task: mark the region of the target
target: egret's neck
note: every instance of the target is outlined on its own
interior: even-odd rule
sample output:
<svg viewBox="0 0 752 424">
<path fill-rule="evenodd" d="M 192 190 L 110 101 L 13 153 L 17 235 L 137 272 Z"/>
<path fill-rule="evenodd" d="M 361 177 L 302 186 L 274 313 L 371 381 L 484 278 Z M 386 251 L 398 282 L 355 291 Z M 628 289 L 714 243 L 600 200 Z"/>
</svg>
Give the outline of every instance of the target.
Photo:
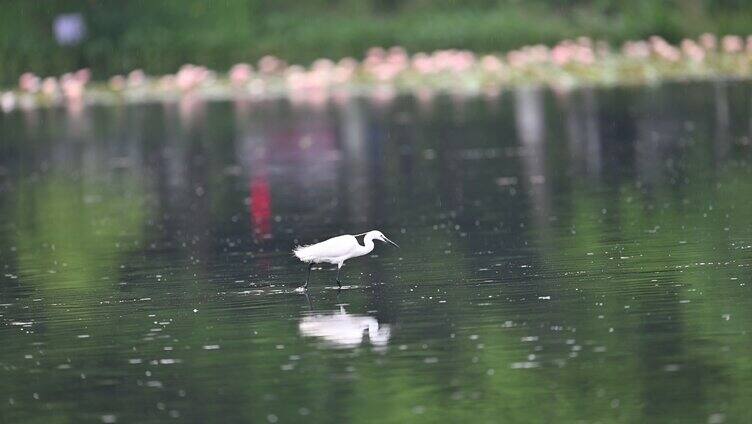
<svg viewBox="0 0 752 424">
<path fill-rule="evenodd" d="M 366 234 L 364 238 L 364 246 L 360 247 L 359 250 L 360 255 L 364 255 L 370 253 L 374 248 L 374 244 L 373 242 L 374 236 L 370 234 Z"/>
</svg>

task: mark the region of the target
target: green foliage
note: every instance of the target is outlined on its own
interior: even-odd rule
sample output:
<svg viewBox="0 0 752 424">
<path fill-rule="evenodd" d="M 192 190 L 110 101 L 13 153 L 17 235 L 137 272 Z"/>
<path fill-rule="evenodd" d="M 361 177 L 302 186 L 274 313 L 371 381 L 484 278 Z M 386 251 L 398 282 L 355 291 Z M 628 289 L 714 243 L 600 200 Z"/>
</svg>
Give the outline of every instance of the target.
<svg viewBox="0 0 752 424">
<path fill-rule="evenodd" d="M 89 66 L 99 78 L 139 68 L 155 73 L 174 72 L 181 64 L 193 62 L 224 70 L 238 61 L 254 61 L 267 54 L 273 54 L 292 62 L 309 62 L 320 57 L 360 56 L 369 46 L 402 45 L 412 51 L 455 47 L 483 51 L 499 51 L 534 43 L 553 43 L 561 39 L 587 35 L 616 42 L 658 34 L 672 40 L 709 31 L 723 33 L 745 33 L 752 23 L 752 11 L 740 0 L 647 1 L 601 0 L 535 1 L 493 0 L 454 1 L 334 0 L 263 2 L 259 0 L 226 0 L 219 2 L 205 0 L 129 1 L 54 0 L 42 2 L 9 0 L 2 3 L 3 12 L 0 16 L 0 58 L 0 82 L 13 83 L 20 73 L 29 70 L 42 74 L 54 74 Z M 52 22 L 59 13 L 82 12 L 89 32 L 84 42 L 77 47 L 58 47 L 53 39 Z"/>
</svg>

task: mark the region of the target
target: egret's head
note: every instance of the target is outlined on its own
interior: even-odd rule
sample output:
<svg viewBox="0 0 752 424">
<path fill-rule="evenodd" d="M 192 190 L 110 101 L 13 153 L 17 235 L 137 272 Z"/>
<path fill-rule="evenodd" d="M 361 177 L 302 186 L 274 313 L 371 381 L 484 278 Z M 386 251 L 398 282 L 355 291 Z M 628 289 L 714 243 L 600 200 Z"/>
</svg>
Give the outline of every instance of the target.
<svg viewBox="0 0 752 424">
<path fill-rule="evenodd" d="M 394 245 L 395 247 L 399 247 L 398 245 L 389 239 L 381 232 L 377 230 L 373 230 L 368 233 L 371 237 L 371 238 L 375 240 L 379 240 Z"/>
</svg>

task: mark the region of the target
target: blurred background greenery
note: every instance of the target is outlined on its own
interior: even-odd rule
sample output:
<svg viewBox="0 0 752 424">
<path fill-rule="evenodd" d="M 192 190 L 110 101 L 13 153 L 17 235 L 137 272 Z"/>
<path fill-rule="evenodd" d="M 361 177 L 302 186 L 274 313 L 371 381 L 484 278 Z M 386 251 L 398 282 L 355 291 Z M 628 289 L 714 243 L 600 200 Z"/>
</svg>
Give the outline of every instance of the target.
<svg viewBox="0 0 752 424">
<path fill-rule="evenodd" d="M 139 67 L 150 73 L 174 72 L 183 63 L 197 63 L 223 71 L 238 61 L 255 61 L 268 53 L 292 62 L 305 64 L 321 57 L 337 58 L 361 55 L 368 47 L 400 45 L 413 52 L 445 48 L 462 48 L 480 52 L 501 51 L 532 43 L 554 43 L 562 39 L 585 35 L 615 43 L 656 34 L 673 41 L 707 32 L 745 34 L 752 24 L 752 10 L 744 0 L 471 0 L 464 1 L 390 0 L 313 0 L 309 1 L 211 0 L 120 1 L 114 0 L 0 0 L 0 56 L 0 83 L 15 83 L 19 74 L 29 70 L 44 75 L 55 74 L 89 66 L 98 80 Z M 85 21 L 86 34 L 79 44 L 62 47 L 55 40 L 53 25 L 55 18 L 65 13 L 79 13 Z"/>
</svg>

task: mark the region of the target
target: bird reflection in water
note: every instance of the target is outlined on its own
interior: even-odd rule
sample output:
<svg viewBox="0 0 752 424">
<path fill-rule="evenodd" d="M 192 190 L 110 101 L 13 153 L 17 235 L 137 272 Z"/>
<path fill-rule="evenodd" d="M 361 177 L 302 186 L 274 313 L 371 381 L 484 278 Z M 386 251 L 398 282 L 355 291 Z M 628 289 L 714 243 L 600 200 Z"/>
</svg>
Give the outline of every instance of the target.
<svg viewBox="0 0 752 424">
<path fill-rule="evenodd" d="M 386 349 L 391 333 L 389 325 L 385 324 L 380 325 L 374 317 L 363 315 L 347 314 L 342 304 L 338 312 L 312 315 L 303 317 L 299 324 L 299 330 L 302 336 L 320 338 L 327 347 L 342 348 L 354 348 L 362 344 L 365 335 L 367 334 L 371 345 L 377 348 Z"/>
</svg>

